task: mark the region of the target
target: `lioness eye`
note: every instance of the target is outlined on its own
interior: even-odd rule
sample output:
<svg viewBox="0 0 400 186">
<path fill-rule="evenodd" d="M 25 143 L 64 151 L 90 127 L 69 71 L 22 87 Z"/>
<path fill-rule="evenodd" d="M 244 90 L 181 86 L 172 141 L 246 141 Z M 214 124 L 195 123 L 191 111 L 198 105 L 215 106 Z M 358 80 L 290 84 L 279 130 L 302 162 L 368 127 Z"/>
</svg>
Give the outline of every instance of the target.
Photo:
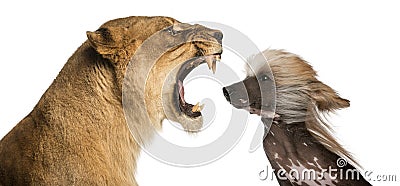
<svg viewBox="0 0 400 186">
<path fill-rule="evenodd" d="M 175 35 L 179 32 L 175 30 L 174 30 L 173 26 L 169 27 L 167 30 L 171 35 Z"/>
<path fill-rule="evenodd" d="M 171 27 L 173 26 L 169 27 L 168 26 L 167 32 L 171 34 L 171 35 L 175 35 L 176 34 L 173 28 Z"/>
<path fill-rule="evenodd" d="M 265 81 L 270 79 L 267 75 L 263 75 L 259 78 L 261 81 Z"/>
</svg>

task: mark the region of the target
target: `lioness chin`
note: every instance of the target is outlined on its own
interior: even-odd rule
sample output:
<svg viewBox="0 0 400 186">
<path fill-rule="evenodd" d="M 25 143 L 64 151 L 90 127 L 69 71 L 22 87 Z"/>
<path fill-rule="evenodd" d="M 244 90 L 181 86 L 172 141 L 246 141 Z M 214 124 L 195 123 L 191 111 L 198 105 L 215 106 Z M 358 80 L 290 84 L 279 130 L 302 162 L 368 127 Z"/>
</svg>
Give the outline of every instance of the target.
<svg viewBox="0 0 400 186">
<path fill-rule="evenodd" d="M 184 100 L 183 81 L 186 75 L 194 68 L 202 63 L 207 63 L 211 69 L 215 70 L 215 62 L 220 58 L 222 33 L 199 25 L 183 24 L 169 17 L 127 17 L 107 22 L 94 32 L 87 32 L 88 40 L 82 44 L 70 58 L 54 81 L 31 112 L 6 135 L 0 142 L 0 185 L 137 185 L 134 175 L 137 157 L 140 151 L 140 143 L 144 143 L 150 140 L 153 128 L 157 129 L 161 128 L 161 121 L 168 115 L 177 116 L 169 119 L 181 122 L 184 129 L 188 131 L 194 131 L 201 127 L 201 115 L 199 107 L 188 103 Z M 138 48 L 150 37 L 160 32 L 163 36 L 159 43 L 153 43 L 159 45 L 178 39 L 187 41 L 164 52 L 162 56 L 157 60 L 148 75 L 144 94 L 135 95 L 135 100 L 145 100 L 149 121 L 138 121 L 128 128 L 125 118 L 122 100 L 124 77 L 128 65 Z M 164 81 L 176 67 L 179 69 L 172 81 L 163 86 Z M 161 106 L 163 100 L 174 105 L 165 110 Z M 131 133 L 140 135 L 133 137 Z M 138 78 L 144 74 L 137 74 Z"/>
</svg>

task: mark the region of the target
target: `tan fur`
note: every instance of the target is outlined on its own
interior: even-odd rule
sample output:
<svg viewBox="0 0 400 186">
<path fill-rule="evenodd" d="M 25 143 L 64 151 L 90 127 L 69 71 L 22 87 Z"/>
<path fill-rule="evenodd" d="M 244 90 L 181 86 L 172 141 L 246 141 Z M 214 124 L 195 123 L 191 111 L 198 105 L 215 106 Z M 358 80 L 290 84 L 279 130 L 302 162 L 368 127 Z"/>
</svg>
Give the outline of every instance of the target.
<svg viewBox="0 0 400 186">
<path fill-rule="evenodd" d="M 183 58 L 188 59 L 196 55 L 196 49 L 190 43 L 186 43 L 184 48 L 180 48 L 171 52 L 169 51 L 167 55 L 163 55 L 160 60 L 164 61 L 168 60 L 171 63 L 157 63 L 151 71 L 148 77 L 145 89 L 146 89 L 145 102 L 146 100 L 147 109 L 149 112 L 149 116 L 151 116 L 151 121 L 156 123 L 160 123 L 162 119 L 166 117 L 164 113 L 164 110 L 161 99 L 162 97 L 162 86 L 154 86 L 154 84 L 159 84 L 160 82 L 164 82 L 169 72 L 181 63 L 179 59 L 176 59 L 178 56 Z M 162 126 L 156 126 L 156 128 L 160 128 Z"/>
<path fill-rule="evenodd" d="M 42 97 L 31 113 L 13 128 L 0 142 L 0 185 L 130 185 L 137 185 L 134 177 L 137 157 L 140 151 L 139 143 L 134 140 L 126 123 L 122 105 L 122 87 L 127 66 L 134 53 L 145 40 L 155 33 L 175 23 L 180 23 L 173 19 L 166 17 L 128 17 L 110 21 L 104 24 L 96 32 L 87 32 L 88 40 L 82 44 L 67 62 L 55 80 Z M 165 113 L 159 109 L 162 84 L 167 72 L 174 66 L 178 65 L 195 56 L 197 50 L 192 43 L 188 43 L 166 53 L 159 59 L 150 75 L 148 83 L 146 97 L 137 97 L 138 100 L 146 99 L 150 109 L 149 113 L 157 122 L 152 124 L 160 129 L 162 120 Z M 150 123 L 138 121 L 134 126 L 133 132 L 140 133 L 148 133 Z M 189 39 L 182 34 L 183 39 Z M 185 53 L 185 55 L 176 55 L 180 53 Z M 174 87 L 168 87 L 171 91 Z"/>
<path fill-rule="evenodd" d="M 329 124 L 322 118 L 325 113 L 335 111 L 333 110 L 349 107 L 350 105 L 348 100 L 340 98 L 334 90 L 321 82 L 316 78 L 317 74 L 308 63 L 297 55 L 281 50 L 265 50 L 265 51 L 249 60 L 252 67 L 256 74 L 263 74 L 257 70 L 271 69 L 273 74 L 276 85 L 276 113 L 281 116 L 281 120 L 285 123 L 306 122 L 307 129 L 312 133 L 314 137 L 318 140 L 331 151 L 337 154 L 342 155 L 352 162 L 356 163 L 350 153 L 343 148 L 337 141 Z M 263 57 L 259 55 L 264 55 L 270 68 L 258 67 L 266 63 L 256 62 Z M 254 73 L 247 69 L 248 74 Z"/>
</svg>

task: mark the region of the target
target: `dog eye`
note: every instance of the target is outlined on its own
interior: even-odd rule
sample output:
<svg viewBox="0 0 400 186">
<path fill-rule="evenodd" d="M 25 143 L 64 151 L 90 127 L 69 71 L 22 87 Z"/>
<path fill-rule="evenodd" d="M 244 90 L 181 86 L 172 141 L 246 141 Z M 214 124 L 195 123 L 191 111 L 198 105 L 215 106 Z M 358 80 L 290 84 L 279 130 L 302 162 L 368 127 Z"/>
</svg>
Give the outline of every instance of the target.
<svg viewBox="0 0 400 186">
<path fill-rule="evenodd" d="M 270 78 L 266 75 L 262 75 L 259 79 L 262 81 L 270 80 Z"/>
</svg>

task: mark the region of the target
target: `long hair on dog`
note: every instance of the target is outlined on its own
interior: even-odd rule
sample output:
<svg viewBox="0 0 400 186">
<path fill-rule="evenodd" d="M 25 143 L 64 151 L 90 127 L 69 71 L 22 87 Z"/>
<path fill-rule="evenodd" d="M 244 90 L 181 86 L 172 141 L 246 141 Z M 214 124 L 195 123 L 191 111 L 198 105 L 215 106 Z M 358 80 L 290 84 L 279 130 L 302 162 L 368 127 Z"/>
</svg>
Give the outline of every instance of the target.
<svg viewBox="0 0 400 186">
<path fill-rule="evenodd" d="M 265 127 L 265 137 L 263 141 L 264 150 L 280 185 L 336 185 L 341 186 L 346 185 L 371 185 L 353 165 L 361 167 L 354 159 L 351 154 L 342 147 L 334 136 L 332 128 L 325 119 L 327 113 L 350 106 L 349 101 L 340 97 L 334 90 L 317 79 L 317 74 L 307 62 L 297 55 L 281 50 L 267 50 L 249 58 L 246 69 L 247 75 L 244 80 L 225 87 L 222 90 L 225 97 L 235 108 L 247 110 L 252 114 L 261 115 L 261 120 Z M 330 171 L 339 171 L 340 176 L 333 176 Z M 350 179 L 348 172 L 352 173 Z M 309 177 L 304 177 L 307 173 Z M 293 174 L 298 173 L 297 177 Z"/>
</svg>

